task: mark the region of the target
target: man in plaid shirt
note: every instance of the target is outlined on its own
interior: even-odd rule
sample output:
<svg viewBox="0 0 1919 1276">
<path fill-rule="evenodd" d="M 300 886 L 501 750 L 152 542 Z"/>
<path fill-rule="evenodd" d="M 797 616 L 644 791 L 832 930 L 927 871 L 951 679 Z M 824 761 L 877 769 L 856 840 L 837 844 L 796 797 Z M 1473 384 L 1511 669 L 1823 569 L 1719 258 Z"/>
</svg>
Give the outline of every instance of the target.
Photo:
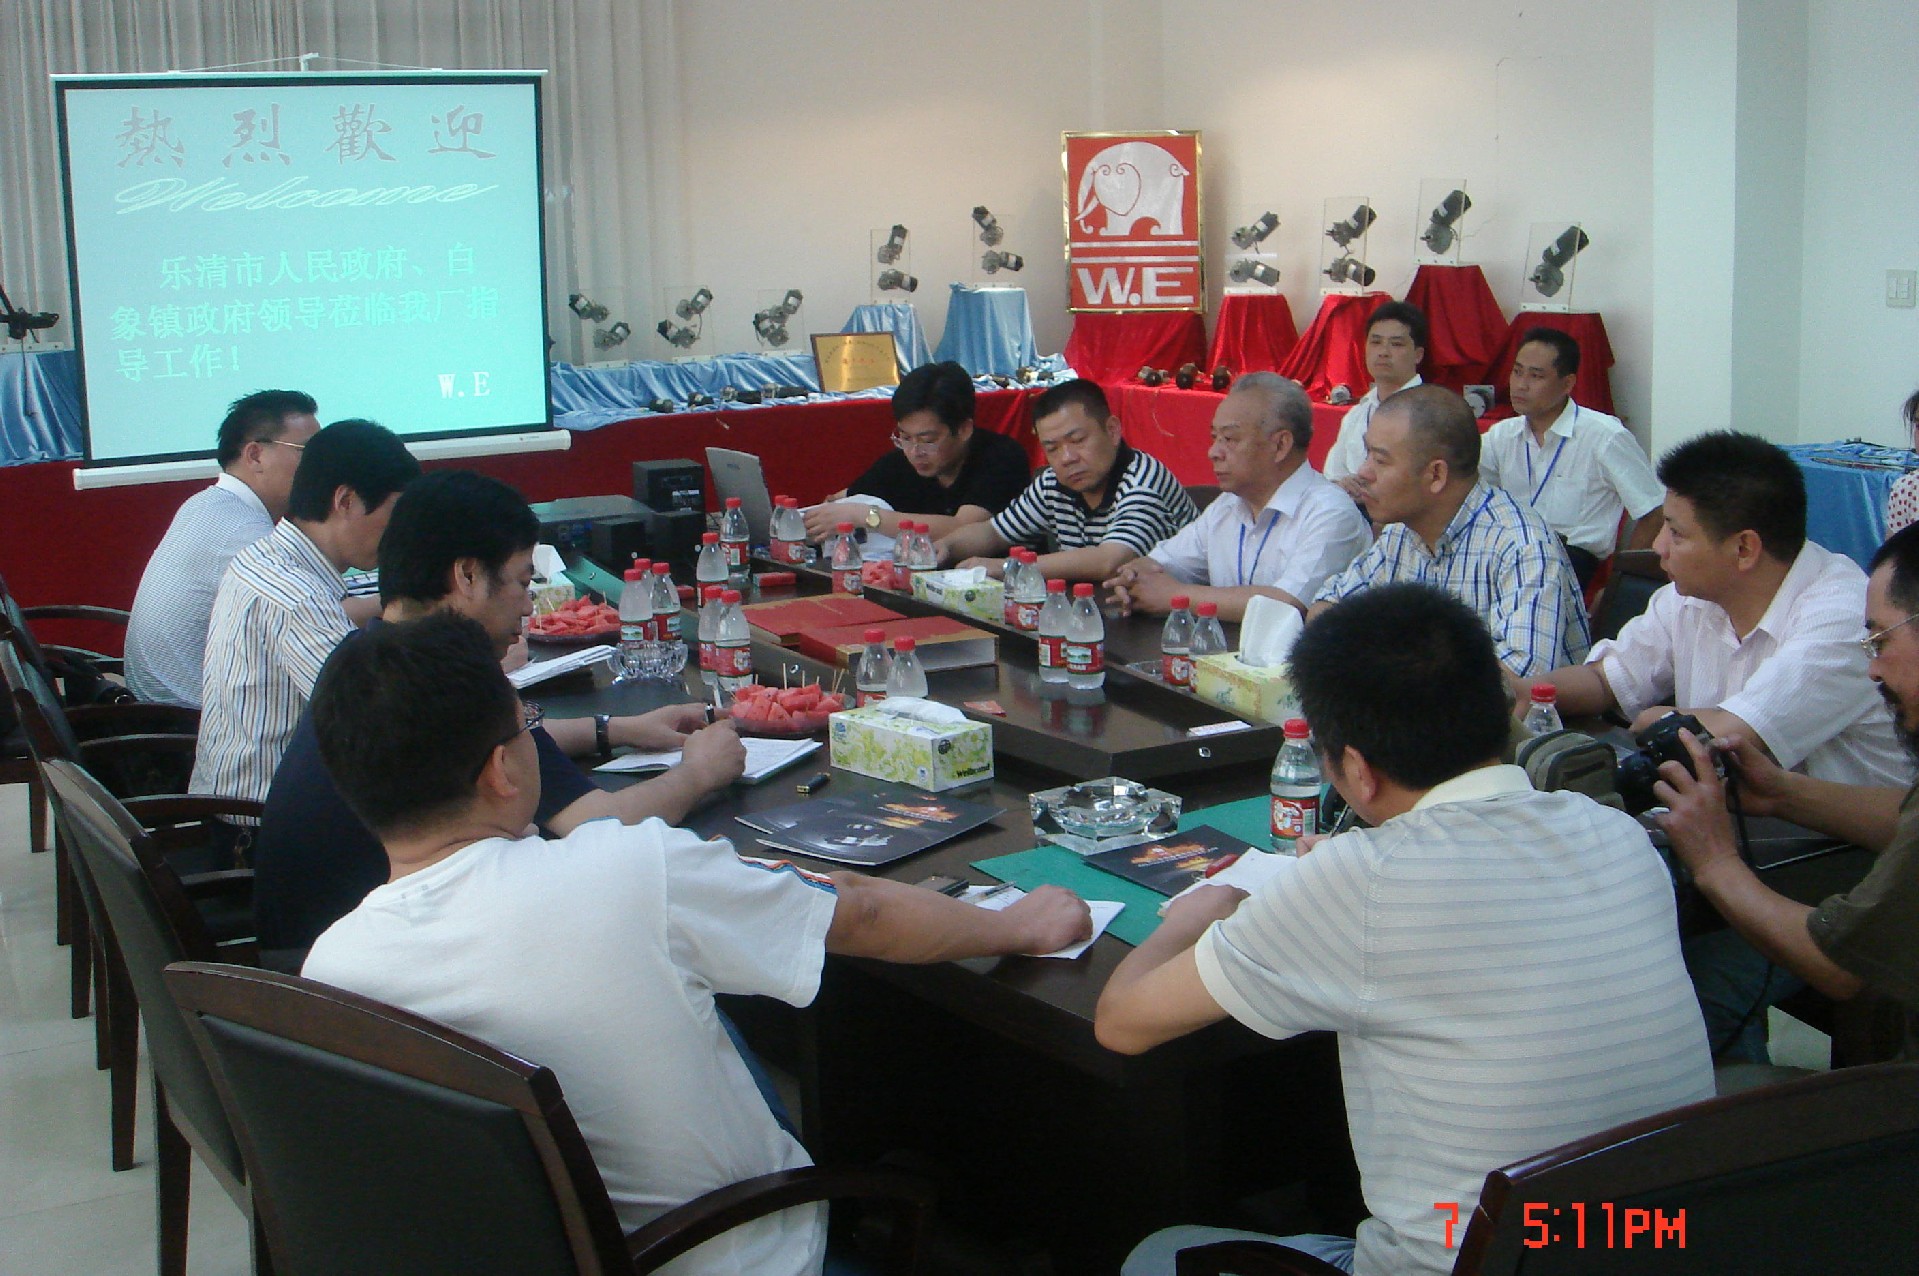
<svg viewBox="0 0 1919 1276">
<path fill-rule="evenodd" d="M 1356 473 L 1367 514 L 1381 530 L 1373 546 L 1319 590 L 1311 615 L 1365 588 L 1391 581 L 1416 581 L 1446 589 L 1479 614 L 1490 629 L 1501 662 L 1518 676 L 1535 676 L 1583 658 L 1591 643 L 1587 619 L 1571 565 L 1557 536 L 1535 511 L 1503 489 L 1487 485 L 1479 476 L 1480 437 L 1472 412 L 1460 396 L 1444 387 L 1423 385 L 1396 393 L 1379 406 L 1366 430 L 1366 458 Z"/>
</svg>

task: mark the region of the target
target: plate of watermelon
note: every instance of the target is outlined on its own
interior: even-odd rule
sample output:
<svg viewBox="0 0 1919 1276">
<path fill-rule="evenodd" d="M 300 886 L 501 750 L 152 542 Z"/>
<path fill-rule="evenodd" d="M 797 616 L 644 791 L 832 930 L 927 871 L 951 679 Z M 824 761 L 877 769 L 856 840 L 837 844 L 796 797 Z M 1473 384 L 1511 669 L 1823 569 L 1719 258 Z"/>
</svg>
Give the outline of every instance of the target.
<svg viewBox="0 0 1919 1276">
<path fill-rule="evenodd" d="M 582 597 L 554 611 L 533 617 L 527 623 L 528 638 L 544 643 L 559 645 L 582 645 L 617 638 L 620 628 L 618 610 Z"/>
<path fill-rule="evenodd" d="M 835 692 L 825 692 L 817 681 L 799 685 L 777 688 L 760 684 L 749 684 L 736 692 L 729 713 L 736 727 L 742 734 L 793 738 L 811 735 L 825 728 L 829 715 L 847 707 L 845 696 Z"/>
</svg>

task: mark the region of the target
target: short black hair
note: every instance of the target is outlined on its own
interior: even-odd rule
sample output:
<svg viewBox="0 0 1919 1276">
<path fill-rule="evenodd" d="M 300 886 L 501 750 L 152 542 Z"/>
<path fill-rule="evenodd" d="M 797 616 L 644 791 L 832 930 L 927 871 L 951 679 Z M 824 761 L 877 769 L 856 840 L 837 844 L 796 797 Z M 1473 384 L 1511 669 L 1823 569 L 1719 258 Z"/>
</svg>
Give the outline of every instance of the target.
<svg viewBox="0 0 1919 1276">
<path fill-rule="evenodd" d="M 335 493 L 340 486 L 350 487 L 369 510 L 376 508 L 420 475 L 420 465 L 392 431 L 369 420 L 343 420 L 322 428 L 307 442 L 290 491 L 287 511 L 290 517 L 322 523 L 330 514 Z"/>
<path fill-rule="evenodd" d="M 1473 410 L 1457 392 L 1439 385 L 1424 384 L 1398 391 L 1381 402 L 1378 410 L 1390 407 L 1408 412 L 1411 438 L 1424 450 L 1424 459 L 1438 458 L 1445 461 L 1451 474 L 1470 476 L 1477 474 L 1481 450 L 1481 437 Z"/>
<path fill-rule="evenodd" d="M 437 602 L 449 593 L 452 569 L 460 559 L 478 559 L 496 581 L 509 558 L 537 544 L 539 521 L 519 493 L 503 481 L 471 471 L 454 469 L 428 473 L 406 487 L 394 508 L 379 548 L 380 590 L 383 604 L 402 599 L 426 603 Z"/>
<path fill-rule="evenodd" d="M 1036 423 L 1051 416 L 1072 405 L 1079 405 L 1098 422 L 1103 423 L 1113 414 L 1106 395 L 1096 382 L 1083 378 L 1076 378 L 1058 384 L 1045 391 L 1034 404 L 1033 419 Z"/>
<path fill-rule="evenodd" d="M 1394 321 L 1404 324 L 1408 329 L 1414 346 L 1424 352 L 1428 347 L 1429 326 L 1427 318 L 1419 307 L 1407 301 L 1393 300 L 1381 304 L 1368 318 L 1366 329 L 1368 336 L 1374 326 L 1385 321 Z"/>
<path fill-rule="evenodd" d="M 1555 373 L 1561 377 L 1577 375 L 1581 362 L 1581 351 L 1577 340 L 1568 333 L 1550 326 L 1535 326 L 1525 331 L 1516 350 L 1526 344 L 1539 343 L 1551 348 Z"/>
<path fill-rule="evenodd" d="M 317 411 L 316 401 L 306 393 L 289 390 L 260 390 L 237 399 L 231 405 L 218 431 L 216 461 L 223 469 L 238 458 L 247 444 L 254 441 L 275 439 L 284 433 L 286 418 L 295 415 L 314 415 Z"/>
<path fill-rule="evenodd" d="M 1690 502 L 1703 528 L 1717 541 L 1749 529 L 1757 533 L 1766 552 L 1782 562 L 1794 561 L 1806 539 L 1807 501 L 1803 476 L 1794 460 L 1776 445 L 1755 436 L 1733 431 L 1714 431 L 1695 436 L 1668 451 L 1658 463 L 1657 476 L 1668 490 Z"/>
<path fill-rule="evenodd" d="M 322 760 L 346 804 L 370 830 L 382 837 L 427 825 L 435 818 L 463 810 L 474 796 L 477 776 L 494 748 L 506 741 L 519 721 L 518 698 L 503 672 L 494 645 L 478 622 L 445 610 L 418 620 L 373 627 L 346 640 L 328 660 L 313 690 L 311 712 Z"/>
<path fill-rule="evenodd" d="M 1915 390 L 1905 402 L 1902 408 L 1902 418 L 1910 429 L 1919 429 L 1919 390 Z"/>
<path fill-rule="evenodd" d="M 972 377 L 961 364 L 950 361 L 924 365 L 914 369 L 901 380 L 892 398 L 892 414 L 896 424 L 909 415 L 924 410 L 929 411 L 952 432 L 974 419 L 976 395 Z"/>
<path fill-rule="evenodd" d="M 1919 613 L 1919 523 L 1912 523 L 1893 534 L 1875 552 L 1870 562 L 1869 574 L 1889 562 L 1892 566 L 1888 592 L 1889 601 L 1908 614 Z"/>
<path fill-rule="evenodd" d="M 1350 745 L 1386 778 L 1412 789 L 1426 789 L 1501 756 L 1510 732 L 1510 712 L 1503 672 L 1490 635 L 1482 619 L 1453 595 L 1424 584 L 1402 582 L 1382 585 L 1348 597 L 1309 622 L 1290 654 L 1290 675 L 1321 753 L 1337 760 Z"/>
</svg>

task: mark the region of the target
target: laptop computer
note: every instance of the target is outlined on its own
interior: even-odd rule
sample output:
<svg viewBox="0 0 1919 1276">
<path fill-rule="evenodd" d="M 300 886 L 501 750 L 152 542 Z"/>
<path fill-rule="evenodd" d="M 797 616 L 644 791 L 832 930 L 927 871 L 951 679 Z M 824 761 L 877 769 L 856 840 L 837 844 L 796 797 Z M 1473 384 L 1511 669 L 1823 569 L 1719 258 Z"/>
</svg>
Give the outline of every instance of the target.
<svg viewBox="0 0 1919 1276">
<path fill-rule="evenodd" d="M 705 457 L 722 507 L 726 498 L 739 497 L 748 523 L 751 544 L 763 545 L 768 542 L 772 504 L 759 457 L 751 453 L 708 446 Z"/>
</svg>

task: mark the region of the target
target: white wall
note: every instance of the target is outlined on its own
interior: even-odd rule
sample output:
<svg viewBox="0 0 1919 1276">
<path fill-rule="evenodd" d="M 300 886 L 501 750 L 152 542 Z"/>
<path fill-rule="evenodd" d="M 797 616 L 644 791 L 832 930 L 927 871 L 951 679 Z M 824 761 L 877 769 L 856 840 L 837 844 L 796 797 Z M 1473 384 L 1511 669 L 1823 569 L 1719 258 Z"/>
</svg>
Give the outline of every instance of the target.
<svg viewBox="0 0 1919 1276">
<path fill-rule="evenodd" d="M 1808 61 L 1799 433 L 1804 442 L 1856 437 L 1905 446 L 1898 408 L 1919 384 L 1919 309 L 1888 309 L 1884 304 L 1886 269 L 1919 269 L 1919 12 L 1909 0 L 1810 0 Z"/>
</svg>

